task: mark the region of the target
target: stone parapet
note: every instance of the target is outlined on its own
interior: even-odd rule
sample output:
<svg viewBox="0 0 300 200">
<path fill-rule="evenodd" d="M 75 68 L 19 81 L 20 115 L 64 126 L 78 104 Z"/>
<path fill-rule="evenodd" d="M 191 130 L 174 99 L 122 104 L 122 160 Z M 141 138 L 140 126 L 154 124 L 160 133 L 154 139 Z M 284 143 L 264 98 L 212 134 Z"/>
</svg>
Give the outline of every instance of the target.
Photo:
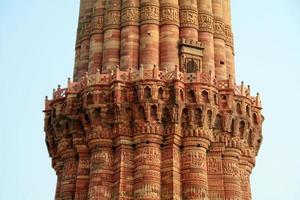
<svg viewBox="0 0 300 200">
<path fill-rule="evenodd" d="M 64 161 L 63 173 L 72 168 L 72 190 L 66 188 L 70 188 L 65 177 L 59 178 L 58 183 L 62 185 L 56 191 L 64 197 L 69 195 L 72 191 L 77 199 L 86 194 L 89 199 L 115 199 L 120 196 L 129 199 L 135 198 L 144 199 L 169 199 L 175 198 L 202 199 L 242 198 L 246 199 L 250 194 L 250 187 L 247 178 L 250 173 L 248 165 L 253 161 L 262 141 L 261 128 L 263 117 L 260 112 L 261 104 L 259 96 L 251 97 L 249 88 L 242 83 L 239 87 L 230 80 L 218 81 L 208 73 L 201 72 L 191 73 L 180 72 L 177 67 L 172 71 L 160 71 L 155 65 L 151 70 L 143 69 L 122 71 L 118 68 L 110 74 L 99 74 L 87 75 L 78 82 L 68 81 L 68 88 L 59 87 L 53 91 L 53 99 L 46 99 L 45 105 L 46 121 L 45 128 L 48 147 L 50 155 L 55 159 L 60 158 Z M 73 147 L 77 149 L 70 159 L 67 155 Z M 240 160 L 247 156 L 246 162 Z M 196 43 L 187 43 L 191 45 L 200 45 Z M 85 191 L 79 196 L 78 191 Z M 222 171 L 215 171 L 221 167 Z M 164 159 L 169 162 L 164 163 Z"/>
</svg>

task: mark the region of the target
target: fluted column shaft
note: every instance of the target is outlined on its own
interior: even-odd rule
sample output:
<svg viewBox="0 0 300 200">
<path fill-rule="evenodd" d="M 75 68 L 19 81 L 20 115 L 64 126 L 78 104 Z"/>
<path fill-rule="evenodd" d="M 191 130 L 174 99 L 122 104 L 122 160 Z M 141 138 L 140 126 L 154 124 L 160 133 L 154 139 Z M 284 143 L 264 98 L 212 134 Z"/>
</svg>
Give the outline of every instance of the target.
<svg viewBox="0 0 300 200">
<path fill-rule="evenodd" d="M 139 46 L 139 28 L 140 8 L 139 10 L 140 5 L 139 0 L 122 0 L 121 23 L 121 37 L 120 68 L 121 70 L 125 70 L 129 68 L 136 69 L 138 68 Z"/>
<path fill-rule="evenodd" d="M 225 149 L 225 145 L 222 143 L 211 143 L 207 156 L 208 177 L 209 198 L 209 199 L 216 200 L 224 200 L 224 185 L 222 177 L 223 175 L 222 159 L 222 155 Z"/>
<path fill-rule="evenodd" d="M 173 71 L 176 65 L 178 66 L 179 64 L 178 50 L 179 32 L 179 8 L 178 1 L 170 0 L 161 0 L 160 3 L 160 40 L 159 38 L 160 44 L 160 69 L 162 70 L 166 69 L 169 71 Z"/>
<path fill-rule="evenodd" d="M 93 10 L 94 0 L 85 0 L 83 4 L 83 7 L 80 14 L 83 13 L 80 21 L 79 28 L 79 32 L 78 45 L 80 45 L 81 46 L 76 48 L 76 49 L 81 52 L 75 52 L 78 57 L 77 59 L 76 57 L 75 67 L 74 80 L 76 81 L 83 77 L 88 70 L 89 60 L 89 54 L 91 30 L 91 22 L 92 14 Z M 80 61 L 78 62 L 79 57 Z"/>
<path fill-rule="evenodd" d="M 203 56 L 203 72 L 209 73 L 210 71 L 213 78 L 215 75 L 215 70 L 214 49 L 214 34 L 213 36 L 214 28 L 214 24 L 212 6 L 212 0 L 198 0 L 198 9 L 199 29 L 199 41 L 204 45 Z"/>
<path fill-rule="evenodd" d="M 78 81 L 79 80 L 78 75 L 79 77 L 78 72 L 78 71 L 80 67 L 80 58 L 81 46 L 79 40 L 79 28 L 78 26 L 77 41 L 76 39 L 75 52 L 75 57 L 74 66 L 73 79 L 74 81 Z"/>
<path fill-rule="evenodd" d="M 223 171 L 223 178 L 224 186 L 225 200 L 237 199 L 241 199 L 240 181 L 239 174 L 239 158 L 241 153 L 239 149 L 233 148 L 228 148 L 226 147 L 223 157 L 222 161 Z"/>
<path fill-rule="evenodd" d="M 134 138 L 134 142 L 136 145 L 134 161 L 135 162 L 134 183 L 134 199 L 139 200 L 160 200 L 161 198 L 161 148 L 160 146 L 161 142 L 161 138 L 159 135 L 146 133 L 148 134 L 144 135 L 141 133 L 137 133 Z"/>
<path fill-rule="evenodd" d="M 227 79 L 226 58 L 225 36 L 225 28 L 223 14 L 223 0 L 212 0 L 213 11 L 214 17 L 214 49 L 215 55 L 214 53 L 215 65 L 215 72 L 217 80 L 223 80 Z"/>
<path fill-rule="evenodd" d="M 92 17 L 91 28 L 91 35 L 89 49 L 89 74 L 94 74 L 98 71 L 96 70 L 101 70 L 103 51 L 103 43 L 104 37 L 103 33 L 104 29 L 104 22 L 105 4 L 106 0 L 96 0 L 95 4 L 94 4 Z"/>
<path fill-rule="evenodd" d="M 111 200 L 112 196 L 113 178 L 113 153 L 112 146 L 103 145 L 99 144 L 92 147 L 91 154 L 90 178 L 89 186 L 88 199 L 93 200 Z"/>
<path fill-rule="evenodd" d="M 158 0 L 141 0 L 140 3 L 141 3 L 140 12 L 140 44 L 139 48 L 140 54 L 139 58 L 140 62 L 139 63 L 144 66 L 144 69 L 152 69 L 154 65 L 158 66 L 159 64 L 159 26 L 160 14 L 159 9 L 160 1 Z"/>
<path fill-rule="evenodd" d="M 73 77 L 74 81 L 77 81 L 79 79 L 78 76 L 78 71 L 80 68 L 80 61 L 81 43 L 82 26 L 84 15 L 85 7 L 86 3 L 85 0 L 80 0 L 80 6 L 79 15 L 78 24 L 76 40 L 75 49 L 75 53 L 74 70 Z"/>
<path fill-rule="evenodd" d="M 62 158 L 64 163 L 63 168 L 63 174 L 61 182 L 60 197 L 61 200 L 73 200 L 75 196 L 76 185 L 77 169 L 77 163 L 78 165 L 76 153 L 75 149 L 66 149 L 66 150 L 62 152 Z"/>
<path fill-rule="evenodd" d="M 167 145 L 162 148 L 162 158 L 163 162 L 162 163 L 161 176 L 162 182 L 161 197 L 162 200 L 166 200 L 181 199 L 182 194 L 181 193 L 181 156 L 180 141 L 180 137 L 175 135 L 171 135 L 167 140 Z M 176 133 L 171 133 L 174 134 Z"/>
<path fill-rule="evenodd" d="M 252 199 L 251 192 L 250 176 L 253 168 L 254 166 L 254 159 L 250 157 L 244 156 L 242 156 L 239 163 L 240 173 L 240 181 L 242 197 L 242 200 L 250 200 Z"/>
<path fill-rule="evenodd" d="M 55 200 L 60 200 L 61 187 L 61 183 L 63 174 L 63 162 L 59 159 L 58 159 L 55 161 L 54 168 L 56 172 L 57 178 L 56 189 L 55 196 Z"/>
<path fill-rule="evenodd" d="M 90 154 L 87 148 L 87 147 L 82 146 L 84 147 L 78 147 L 77 149 L 78 155 L 78 159 L 77 176 L 76 187 L 75 200 L 80 200 L 87 199 L 88 195 L 89 181 L 90 161 Z"/>
<path fill-rule="evenodd" d="M 120 65 L 120 29 L 121 7 L 121 0 L 112 0 L 110 1 L 106 1 L 105 14 L 104 38 L 103 54 L 103 58 L 102 73 L 109 73 L 110 71 L 115 69 L 117 65 Z"/>
<path fill-rule="evenodd" d="M 180 38 L 184 38 L 189 39 L 196 41 L 198 41 L 198 15 L 197 0 L 180 0 Z"/>
<path fill-rule="evenodd" d="M 115 140 L 116 148 L 114 163 L 114 187 L 113 198 L 111 199 L 118 199 L 129 200 L 133 199 L 134 176 L 134 156 L 131 138 L 126 136 L 120 136 Z"/>
<path fill-rule="evenodd" d="M 209 145 L 209 141 L 205 139 L 197 137 L 187 137 L 183 139 L 182 162 L 182 172 L 181 170 L 182 175 L 183 199 L 196 200 L 206 200 L 208 197 L 208 189 L 207 170 L 206 153 Z"/>
<path fill-rule="evenodd" d="M 232 29 L 231 16 L 231 0 L 224 0 L 223 3 L 223 11 L 225 26 L 225 35 L 226 53 L 226 59 L 227 77 L 229 77 L 229 74 L 233 82 L 235 82 L 235 73 L 234 54 L 234 46 Z"/>
</svg>

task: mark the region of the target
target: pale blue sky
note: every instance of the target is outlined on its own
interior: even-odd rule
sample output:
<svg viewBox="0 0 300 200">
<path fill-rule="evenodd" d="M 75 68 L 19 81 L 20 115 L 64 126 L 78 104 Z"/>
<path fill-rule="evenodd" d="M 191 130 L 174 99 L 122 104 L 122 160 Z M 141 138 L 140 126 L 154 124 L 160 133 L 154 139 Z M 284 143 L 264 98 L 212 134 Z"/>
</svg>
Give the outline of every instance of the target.
<svg viewBox="0 0 300 200">
<path fill-rule="evenodd" d="M 59 84 L 66 85 L 67 77 L 72 76 L 75 38 L 79 5 L 79 0 L 53 0 L 49 1 L 33 0 L 0 0 L 0 54 L 1 94 L 0 103 L 2 110 L 0 117 L 0 200 L 52 200 L 55 189 L 55 175 L 52 169 L 44 141 L 43 122 L 44 95 L 51 95 L 52 88 Z M 252 179 L 253 200 L 300 200 L 300 137 L 299 122 L 300 107 L 300 0 L 232 0 L 232 10 L 236 52 L 236 68 L 238 80 L 242 80 L 251 85 L 253 94 L 257 91 L 261 92 L 264 108 L 263 112 L 266 119 L 263 131 L 264 139 L 260 153 L 257 159 L 257 165 L 253 172 Z"/>
</svg>

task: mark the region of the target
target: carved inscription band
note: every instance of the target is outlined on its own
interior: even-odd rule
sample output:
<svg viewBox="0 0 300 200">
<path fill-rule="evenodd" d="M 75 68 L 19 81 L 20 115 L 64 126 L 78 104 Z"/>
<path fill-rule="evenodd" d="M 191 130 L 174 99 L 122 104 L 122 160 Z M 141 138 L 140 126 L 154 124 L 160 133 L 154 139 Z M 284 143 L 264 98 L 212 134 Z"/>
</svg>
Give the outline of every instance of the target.
<svg viewBox="0 0 300 200">
<path fill-rule="evenodd" d="M 214 32 L 214 19 L 211 13 L 203 12 L 199 12 L 198 16 L 199 20 L 199 31 L 202 32 L 209 32 L 213 34 Z"/>
<path fill-rule="evenodd" d="M 179 10 L 178 6 L 174 5 L 163 5 L 161 6 L 160 17 L 160 21 L 161 25 L 166 25 L 166 24 L 170 25 L 174 25 L 179 26 Z"/>
<path fill-rule="evenodd" d="M 121 26 L 126 26 L 130 25 L 137 26 L 139 25 L 140 17 L 139 8 L 137 7 L 127 7 L 122 9 Z"/>
<path fill-rule="evenodd" d="M 225 39 L 226 45 L 231 47 L 233 50 L 234 46 L 233 35 L 232 31 L 231 26 L 227 26 L 226 24 L 225 29 Z"/>
<path fill-rule="evenodd" d="M 214 37 L 220 39 L 224 40 L 225 42 L 225 25 L 223 19 L 218 17 L 214 17 Z"/>
<path fill-rule="evenodd" d="M 198 12 L 194 10 L 188 9 L 190 10 L 181 10 L 180 13 L 180 21 L 181 27 L 188 28 L 193 28 L 198 29 Z"/>
<path fill-rule="evenodd" d="M 122 27 L 130 25 L 137 26 L 148 23 L 166 25 L 166 24 L 179 26 L 187 28 L 194 28 L 202 32 L 208 32 L 214 34 L 214 37 L 225 41 L 227 46 L 233 47 L 233 34 L 230 26 L 224 24 L 223 18 L 213 17 L 211 13 L 204 11 L 196 11 L 193 7 L 185 6 L 179 11 L 178 5 L 172 4 L 162 4 L 161 8 L 153 2 L 151 3 L 144 4 L 140 10 L 138 5 L 131 4 L 123 5 L 121 13 L 116 6 L 116 8 L 106 11 L 106 16 L 104 20 L 104 10 L 102 9 L 93 11 L 92 20 L 86 19 L 79 24 L 76 43 L 76 47 L 80 46 L 81 42 L 87 39 L 94 34 L 101 34 L 105 30 L 111 28 L 120 28 L 120 22 Z"/>
<path fill-rule="evenodd" d="M 159 24 L 159 19 L 160 13 L 159 8 L 158 6 L 148 5 L 147 6 L 143 6 L 141 9 L 141 14 L 140 18 L 141 22 L 141 25 L 151 23 L 160 25 Z"/>
</svg>

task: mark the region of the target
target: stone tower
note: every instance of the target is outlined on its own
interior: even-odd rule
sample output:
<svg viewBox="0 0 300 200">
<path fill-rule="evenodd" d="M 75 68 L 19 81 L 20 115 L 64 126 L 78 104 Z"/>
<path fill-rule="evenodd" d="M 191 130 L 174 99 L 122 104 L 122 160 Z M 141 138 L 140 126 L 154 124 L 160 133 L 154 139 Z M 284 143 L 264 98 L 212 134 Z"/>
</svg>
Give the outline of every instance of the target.
<svg viewBox="0 0 300 200">
<path fill-rule="evenodd" d="M 250 87 L 235 82 L 234 50 L 231 22 L 230 0 L 81 0 L 76 47 L 76 53 L 73 82 L 69 78 L 66 89 L 59 87 L 53 91 L 53 98 L 45 101 L 45 121 L 46 143 L 57 177 L 56 200 L 237 200 L 251 200 L 250 183 L 249 179 L 262 139 L 261 133 L 263 117 L 261 113 L 261 104 L 259 94 L 255 97 L 250 96 Z"/>
</svg>

